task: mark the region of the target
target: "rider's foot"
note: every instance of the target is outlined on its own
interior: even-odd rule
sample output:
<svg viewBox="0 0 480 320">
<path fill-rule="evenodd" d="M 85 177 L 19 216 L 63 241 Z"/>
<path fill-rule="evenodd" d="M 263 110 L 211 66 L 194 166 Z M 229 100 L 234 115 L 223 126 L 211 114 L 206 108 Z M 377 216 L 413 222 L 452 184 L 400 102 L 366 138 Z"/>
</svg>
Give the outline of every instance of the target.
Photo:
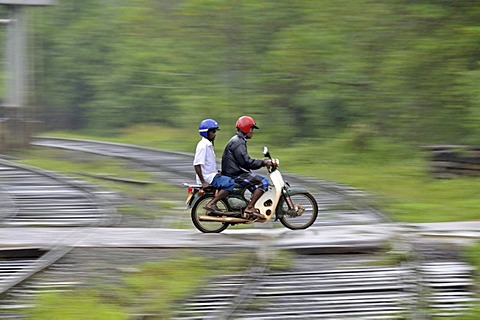
<svg viewBox="0 0 480 320">
<path fill-rule="evenodd" d="M 253 218 L 260 219 L 265 219 L 265 217 L 261 214 L 259 210 L 257 209 L 251 208 L 253 209 L 246 208 L 244 211 L 244 212 L 247 216 L 252 216 Z"/>
<path fill-rule="evenodd" d="M 219 210 L 216 204 L 206 204 L 208 205 L 204 206 L 210 210 Z"/>
<path fill-rule="evenodd" d="M 208 215 L 212 214 L 213 215 L 221 215 L 223 213 L 215 204 L 210 206 L 206 205 L 204 208 L 207 212 Z"/>
</svg>

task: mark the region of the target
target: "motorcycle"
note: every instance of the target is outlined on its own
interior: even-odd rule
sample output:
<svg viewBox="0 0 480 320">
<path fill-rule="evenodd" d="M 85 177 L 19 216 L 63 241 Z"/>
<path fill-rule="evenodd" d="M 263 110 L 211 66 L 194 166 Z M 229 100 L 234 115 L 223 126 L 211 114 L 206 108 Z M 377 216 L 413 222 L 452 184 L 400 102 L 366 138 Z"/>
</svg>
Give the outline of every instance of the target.
<svg viewBox="0 0 480 320">
<path fill-rule="evenodd" d="M 220 211 L 213 213 L 206 210 L 205 205 L 210 202 L 218 191 L 212 188 L 203 188 L 199 185 L 184 184 L 188 189 L 188 195 L 186 201 L 187 209 L 191 209 L 191 219 L 195 227 L 200 231 L 206 233 L 219 233 L 231 226 L 239 224 L 267 223 L 275 216 L 275 221 L 279 220 L 284 227 L 294 230 L 305 229 L 311 226 L 315 221 L 318 215 L 318 206 L 316 200 L 307 190 L 299 188 L 293 188 L 284 180 L 279 168 L 279 160 L 271 158 L 268 148 L 264 147 L 263 152 L 264 156 L 270 159 L 272 164 L 268 170 L 268 175 L 270 183 L 269 188 L 254 205 L 260 215 L 254 215 L 243 212 L 247 206 L 249 193 L 247 188 L 236 184 L 232 192 L 225 198 L 216 203 Z"/>
</svg>

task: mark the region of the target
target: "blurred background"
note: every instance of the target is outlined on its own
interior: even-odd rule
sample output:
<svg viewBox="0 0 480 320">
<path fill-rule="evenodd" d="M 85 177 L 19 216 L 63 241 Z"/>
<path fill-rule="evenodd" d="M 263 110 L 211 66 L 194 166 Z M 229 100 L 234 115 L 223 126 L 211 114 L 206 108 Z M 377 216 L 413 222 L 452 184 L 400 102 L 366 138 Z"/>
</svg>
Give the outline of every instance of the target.
<svg viewBox="0 0 480 320">
<path fill-rule="evenodd" d="M 26 8 L 28 19 L 28 115 L 42 122 L 45 130 L 94 130 L 113 133 L 119 129 L 141 123 L 180 128 L 195 128 L 203 117 L 213 117 L 233 131 L 235 121 L 240 115 L 249 114 L 266 130 L 267 140 L 279 143 L 293 143 L 300 138 L 329 139 L 349 134 L 363 140 L 378 136 L 401 144 L 448 143 L 478 144 L 480 135 L 480 41 L 480 4 L 474 1 L 408 0 L 337 1 L 279 0 L 272 1 L 172 0 L 56 0 L 54 6 Z M 8 14 L 5 6 L 0 6 L 0 16 Z M 0 32 L 0 44 L 5 42 L 5 34 Z M 0 70 L 1 77 L 6 78 L 5 67 Z"/>
</svg>

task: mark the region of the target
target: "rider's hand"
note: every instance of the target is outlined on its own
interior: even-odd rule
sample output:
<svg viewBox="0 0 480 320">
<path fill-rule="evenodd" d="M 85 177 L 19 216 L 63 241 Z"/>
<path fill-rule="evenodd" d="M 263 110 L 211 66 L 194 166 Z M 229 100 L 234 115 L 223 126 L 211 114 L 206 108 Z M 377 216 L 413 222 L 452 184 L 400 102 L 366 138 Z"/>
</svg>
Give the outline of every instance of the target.
<svg viewBox="0 0 480 320">
<path fill-rule="evenodd" d="M 210 185 L 206 182 L 202 182 L 202 189 L 208 188 Z"/>
<path fill-rule="evenodd" d="M 268 170 L 271 166 L 272 164 L 272 161 L 268 159 L 269 160 L 264 160 L 264 163 Z"/>
</svg>

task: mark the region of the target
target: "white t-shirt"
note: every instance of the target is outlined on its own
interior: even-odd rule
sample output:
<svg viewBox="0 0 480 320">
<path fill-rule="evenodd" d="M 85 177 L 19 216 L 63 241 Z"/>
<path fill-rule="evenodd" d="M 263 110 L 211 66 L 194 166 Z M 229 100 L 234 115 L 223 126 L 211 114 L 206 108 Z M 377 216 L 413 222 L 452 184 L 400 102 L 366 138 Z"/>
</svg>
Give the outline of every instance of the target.
<svg viewBox="0 0 480 320">
<path fill-rule="evenodd" d="M 207 139 L 203 137 L 198 143 L 196 149 L 193 165 L 201 165 L 202 172 L 204 177 L 205 181 L 210 184 L 218 172 L 217 168 L 215 152 L 214 151 L 212 142 Z M 201 184 L 201 180 L 199 178 L 196 174 L 196 180 L 198 184 Z"/>
</svg>

